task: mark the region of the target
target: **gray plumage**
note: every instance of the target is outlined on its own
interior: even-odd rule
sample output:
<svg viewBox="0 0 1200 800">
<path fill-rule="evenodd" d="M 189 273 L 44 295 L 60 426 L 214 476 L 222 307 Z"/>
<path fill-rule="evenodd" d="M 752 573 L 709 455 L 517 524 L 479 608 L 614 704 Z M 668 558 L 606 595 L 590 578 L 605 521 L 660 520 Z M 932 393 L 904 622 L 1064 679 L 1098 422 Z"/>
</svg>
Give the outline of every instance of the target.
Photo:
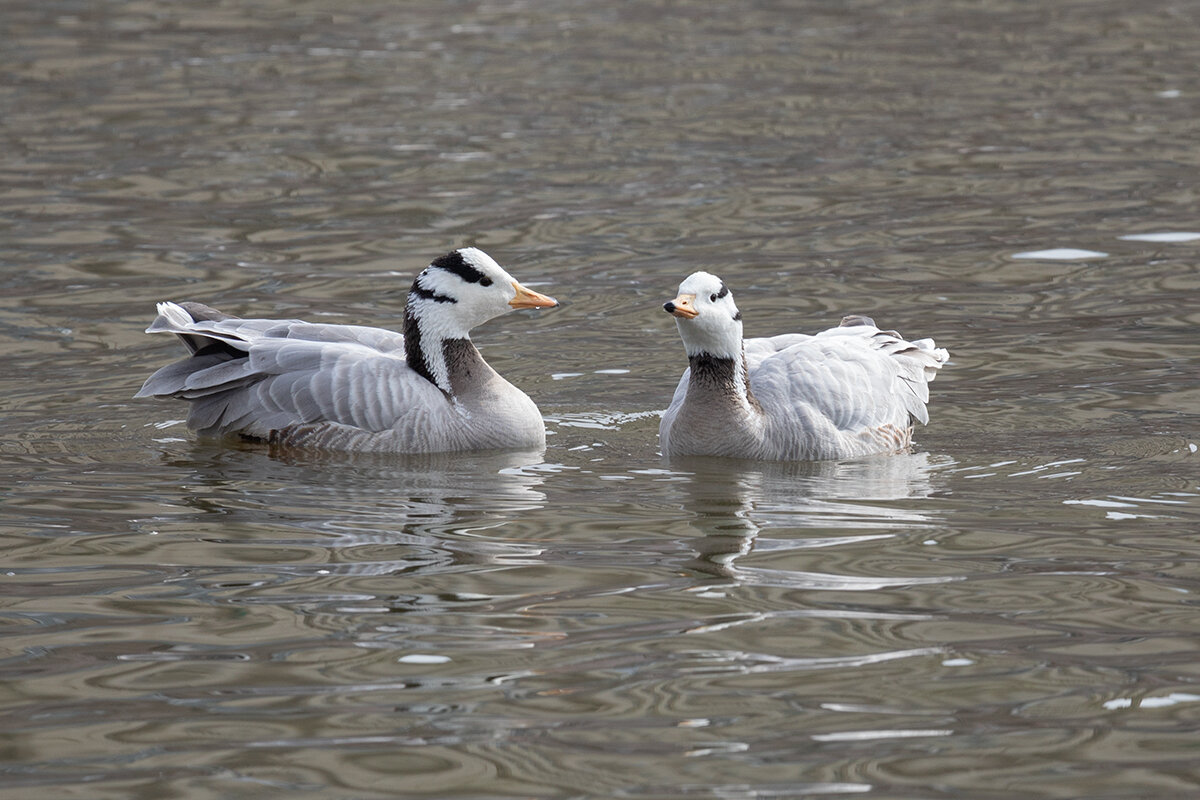
<svg viewBox="0 0 1200 800">
<path fill-rule="evenodd" d="M 741 316 L 722 280 L 710 274 L 698 271 L 680 285 L 679 295 L 663 307 L 674 316 L 690 360 L 660 425 L 660 442 L 664 455 L 707 455 L 773 460 L 819 460 L 845 458 L 902 450 L 911 444 L 912 422 L 928 423 L 928 385 L 949 356 L 930 339 L 908 341 L 893 331 L 881 331 L 868 316 L 846 316 L 840 326 L 813 335 L 793 334 L 743 340 Z"/>
<path fill-rule="evenodd" d="M 544 447 L 546 429 L 533 400 L 492 370 L 469 339 L 468 330 L 513 308 L 549 307 L 557 301 L 524 288 L 482 251 L 464 247 L 438 259 L 416 277 L 406 305 L 405 335 L 374 327 L 310 323 L 299 320 L 241 319 L 197 303 L 162 303 L 147 333 L 174 333 L 192 354 L 155 372 L 135 397 L 168 397 L 191 401 L 187 425 L 205 437 L 234 435 L 288 445 L 339 450 L 408 453 Z"/>
</svg>

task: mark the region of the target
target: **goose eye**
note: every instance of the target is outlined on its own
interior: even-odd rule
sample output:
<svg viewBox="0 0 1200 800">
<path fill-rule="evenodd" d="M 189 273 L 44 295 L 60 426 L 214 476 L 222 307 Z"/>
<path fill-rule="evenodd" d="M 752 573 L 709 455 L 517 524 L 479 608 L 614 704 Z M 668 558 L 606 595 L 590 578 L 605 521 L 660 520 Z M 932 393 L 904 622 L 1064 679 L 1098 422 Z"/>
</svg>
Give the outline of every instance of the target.
<svg viewBox="0 0 1200 800">
<path fill-rule="evenodd" d="M 718 294 L 714 293 L 710 295 L 710 302 L 716 302 L 718 298 Z"/>
</svg>

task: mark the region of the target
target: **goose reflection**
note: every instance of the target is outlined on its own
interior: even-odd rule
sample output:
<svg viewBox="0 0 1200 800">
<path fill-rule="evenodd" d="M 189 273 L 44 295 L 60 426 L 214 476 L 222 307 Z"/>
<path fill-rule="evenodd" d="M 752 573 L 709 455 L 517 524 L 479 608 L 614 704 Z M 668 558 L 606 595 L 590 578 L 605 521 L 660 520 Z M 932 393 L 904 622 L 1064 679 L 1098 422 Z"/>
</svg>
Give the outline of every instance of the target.
<svg viewBox="0 0 1200 800">
<path fill-rule="evenodd" d="M 879 456 L 850 461 L 774 463 L 698 459 L 673 461 L 675 468 L 687 471 L 688 479 L 676 482 L 683 507 L 692 513 L 690 524 L 699 535 L 692 544 L 697 556 L 684 564 L 693 571 L 743 582 L 778 584 L 794 588 L 860 590 L 920 582 L 925 579 L 864 578 L 755 567 L 739 567 L 736 560 L 752 551 L 786 551 L 842 545 L 896 536 L 898 529 L 916 528 L 933 522 L 929 512 L 905 502 L 934 494 L 939 467 L 947 465 L 926 453 Z M 762 530 L 783 526 L 840 531 L 836 536 L 760 539 Z"/>
<path fill-rule="evenodd" d="M 538 556 L 536 545 L 507 541 L 488 533 L 546 505 L 547 497 L 539 488 L 557 467 L 544 461 L 544 451 L 420 455 L 401 458 L 364 453 L 248 449 L 195 445 L 184 459 L 173 457 L 171 466 L 183 475 L 183 500 L 192 513 L 150 521 L 159 530 L 179 526 L 208 529 L 219 519 L 219 531 L 254 530 L 253 545 L 271 547 L 320 547 L 328 557 L 285 567 L 289 575 L 309 571 L 324 575 L 393 575 L 415 570 L 460 568 L 465 564 L 505 563 Z"/>
</svg>

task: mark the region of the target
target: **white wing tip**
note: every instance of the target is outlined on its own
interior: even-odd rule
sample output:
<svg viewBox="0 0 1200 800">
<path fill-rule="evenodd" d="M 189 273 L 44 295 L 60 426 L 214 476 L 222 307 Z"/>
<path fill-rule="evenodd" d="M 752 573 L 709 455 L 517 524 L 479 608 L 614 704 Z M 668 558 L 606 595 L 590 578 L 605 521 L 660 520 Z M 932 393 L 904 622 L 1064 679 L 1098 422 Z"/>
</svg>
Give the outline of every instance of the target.
<svg viewBox="0 0 1200 800">
<path fill-rule="evenodd" d="M 171 332 L 181 328 L 186 328 L 194 322 L 189 313 L 176 303 L 168 301 L 164 301 L 156 304 L 158 316 L 146 330 L 147 333 L 164 332 Z"/>
</svg>

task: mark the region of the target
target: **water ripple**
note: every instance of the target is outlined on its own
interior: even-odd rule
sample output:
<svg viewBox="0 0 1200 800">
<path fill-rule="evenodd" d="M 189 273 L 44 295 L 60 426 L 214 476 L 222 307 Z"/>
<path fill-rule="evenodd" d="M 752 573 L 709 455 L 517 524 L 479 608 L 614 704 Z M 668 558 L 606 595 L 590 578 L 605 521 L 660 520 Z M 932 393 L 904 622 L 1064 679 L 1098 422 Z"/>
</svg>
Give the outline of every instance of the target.
<svg viewBox="0 0 1200 800">
<path fill-rule="evenodd" d="M 802 21 L 781 4 L 756 4 L 719 18 L 704 4 L 478 4 L 463 7 L 368 0 L 329 13 L 300 4 L 48 4 L 17 0 L 5 5 L 4 163 L 0 168 L 0 333 L 8 359 L 0 399 L 5 659 L 6 786 L 54 795 L 245 796 L 782 797 L 853 794 L 947 798 L 1195 795 L 1197 433 L 1200 276 L 1194 263 L 1194 192 L 1180 176 L 1196 161 L 1187 5 L 1065 2 L 990 6 L 985 13 L 954 4 L 808 4 Z M 130 400 L 139 383 L 179 349 L 141 334 L 158 299 L 199 299 L 233 311 L 398 326 L 410 277 L 437 252 L 473 242 L 564 301 L 552 314 L 497 319 L 473 335 L 492 365 L 539 402 L 551 432 L 545 453 L 404 459 L 335 457 L 198 441 L 180 425 L 181 407 Z M 931 420 L 908 455 L 815 465 L 663 461 L 655 422 L 687 360 L 661 302 L 695 268 L 719 272 L 736 292 L 749 336 L 818 329 L 856 312 L 949 347 L 954 359 L 931 388 Z"/>
</svg>

